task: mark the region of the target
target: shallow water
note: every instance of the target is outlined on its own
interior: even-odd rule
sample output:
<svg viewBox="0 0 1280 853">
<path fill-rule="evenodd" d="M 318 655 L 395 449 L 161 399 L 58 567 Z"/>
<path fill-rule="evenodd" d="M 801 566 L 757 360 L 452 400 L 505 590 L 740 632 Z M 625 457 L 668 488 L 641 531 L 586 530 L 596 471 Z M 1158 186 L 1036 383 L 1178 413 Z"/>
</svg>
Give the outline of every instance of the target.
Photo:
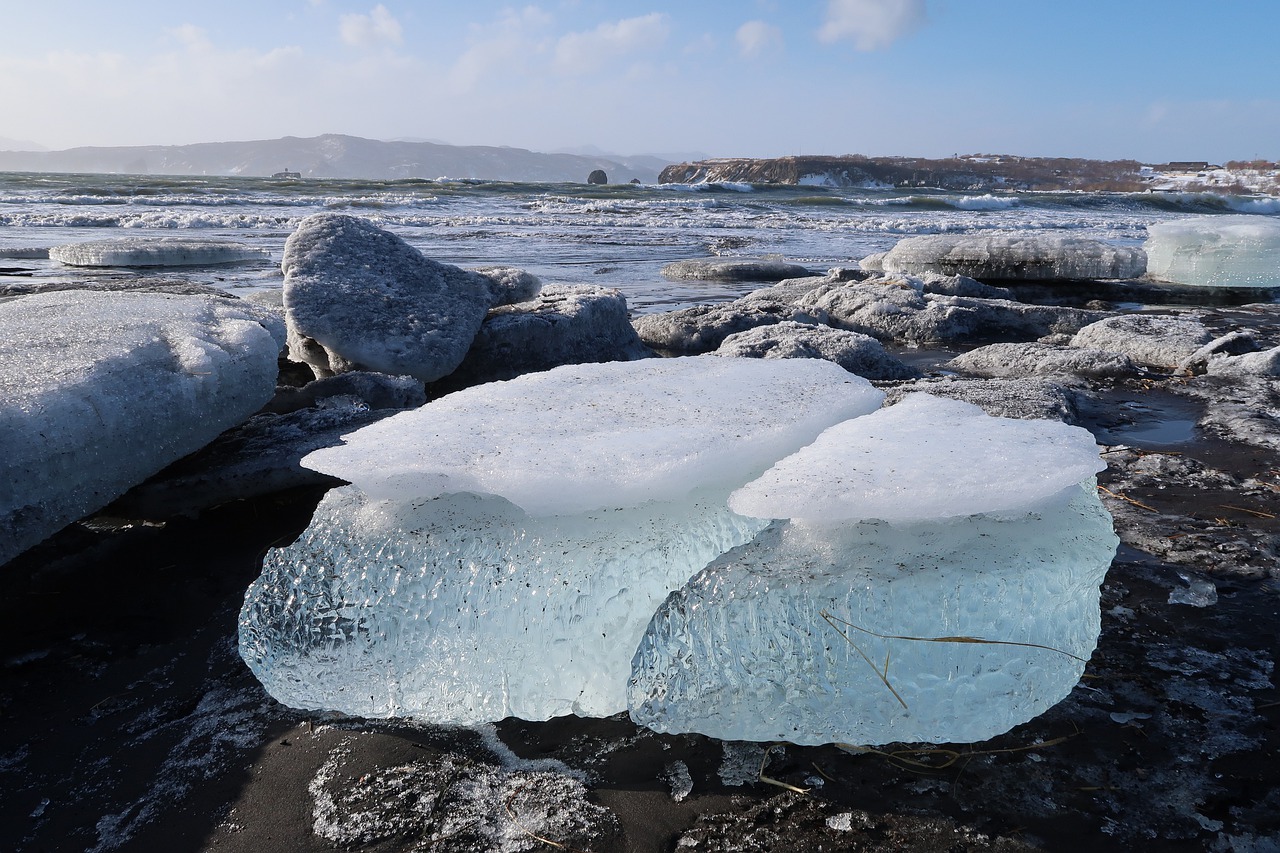
<svg viewBox="0 0 1280 853">
<path fill-rule="evenodd" d="M 31 278 L 83 281 L 122 276 L 158 276 L 208 284 L 239 292 L 279 287 L 283 243 L 302 217 L 326 210 L 366 217 L 401 236 L 434 259 L 465 266 L 512 265 L 529 269 L 548 283 L 594 284 L 621 288 L 636 314 L 731 299 L 760 283 L 668 282 L 659 272 L 666 263 L 687 258 L 780 256 L 820 273 L 833 266 L 853 266 L 869 253 L 887 250 L 902 237 L 916 234 L 1048 230 L 1135 246 L 1145 238 L 1148 224 L 1193 214 L 1251 212 L 1280 214 L 1278 207 L 1251 209 L 1269 201 L 1193 194 L 1045 193 L 967 194 L 924 189 L 846 189 L 767 185 L 595 185 L 448 181 L 280 180 L 232 177 L 177 177 L 0 173 L 0 267 L 27 267 Z M 20 259 L 23 249 L 121 237 L 172 236 L 231 239 L 268 250 L 271 259 L 257 264 L 153 270 L 78 270 L 40 259 Z"/>
</svg>

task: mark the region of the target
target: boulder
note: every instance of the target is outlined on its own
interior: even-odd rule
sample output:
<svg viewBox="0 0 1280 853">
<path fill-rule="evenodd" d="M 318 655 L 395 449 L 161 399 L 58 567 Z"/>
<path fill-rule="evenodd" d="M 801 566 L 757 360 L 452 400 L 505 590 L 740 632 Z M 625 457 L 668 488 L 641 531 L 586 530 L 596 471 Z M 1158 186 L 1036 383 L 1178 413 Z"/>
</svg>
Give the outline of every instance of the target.
<svg viewBox="0 0 1280 853">
<path fill-rule="evenodd" d="M 1138 363 L 1163 369 L 1184 370 L 1214 337 L 1201 320 L 1193 316 L 1175 316 L 1144 314 L 1129 314 L 1105 318 L 1081 328 L 1072 338 L 1071 346 L 1122 353 Z"/>
<path fill-rule="evenodd" d="M 600 169 L 597 169 L 590 172 L 587 179 L 587 184 L 598 185 L 603 185 L 608 184 L 608 178 L 606 172 Z"/>
<path fill-rule="evenodd" d="M 484 382 L 511 379 L 522 374 L 550 369 L 561 365 L 631 360 L 653 356 L 652 352 L 642 343 L 630 321 L 625 298 L 617 289 L 591 286 L 548 285 L 534 299 L 493 308 L 488 314 L 460 366 L 449 376 L 433 387 L 433 391 L 459 388 Z"/>
<path fill-rule="evenodd" d="M 798 307 L 791 302 L 789 293 L 773 294 L 773 288 L 766 288 L 735 301 L 714 305 L 697 306 L 659 314 L 644 315 L 635 319 L 633 324 L 641 340 L 647 345 L 665 354 L 702 354 L 716 350 L 730 334 L 787 320 L 815 324 L 825 321 L 825 314 L 811 307 Z"/>
<path fill-rule="evenodd" d="M 1000 343 L 983 346 L 960 355 L 943 365 L 945 369 L 986 377 L 1004 377 L 1008 378 L 1055 375 L 1081 376 L 1095 378 L 1134 376 L 1141 370 L 1127 355 L 1102 350 L 1065 347 L 1036 342 L 1021 343 Z"/>
<path fill-rule="evenodd" d="M 428 383 L 450 373 L 461 363 L 488 310 L 508 287 L 489 276 L 430 260 L 400 238 L 359 218 L 326 212 L 305 218 L 286 242 L 282 267 L 285 275 L 284 294 L 290 358 L 310 365 L 317 378 L 354 370 L 369 370 L 396 375 L 410 375 Z"/>
<path fill-rule="evenodd" d="M 760 358 L 819 358 L 834 362 L 850 372 L 871 380 L 895 380 L 913 378 L 921 374 L 886 351 L 880 342 L 869 336 L 828 327 L 784 321 L 729 335 L 715 352 L 718 356 Z"/>
<path fill-rule="evenodd" d="M 881 257 L 864 259 L 863 269 L 880 269 L 887 273 L 962 275 L 981 280 L 1031 280 L 1130 279 L 1139 277 L 1146 272 L 1146 254 L 1141 248 L 1116 246 L 1082 237 L 1036 234 L 978 234 L 974 235 L 929 235 L 905 238 Z"/>
<path fill-rule="evenodd" d="M 950 377 L 928 377 L 914 382 L 908 382 L 886 390 L 885 406 L 893 405 L 909 394 L 920 392 L 975 404 L 991 416 L 1022 419 L 1050 419 L 1076 424 L 1078 418 L 1077 394 L 1060 383 L 1041 378 L 958 379 Z"/>
</svg>

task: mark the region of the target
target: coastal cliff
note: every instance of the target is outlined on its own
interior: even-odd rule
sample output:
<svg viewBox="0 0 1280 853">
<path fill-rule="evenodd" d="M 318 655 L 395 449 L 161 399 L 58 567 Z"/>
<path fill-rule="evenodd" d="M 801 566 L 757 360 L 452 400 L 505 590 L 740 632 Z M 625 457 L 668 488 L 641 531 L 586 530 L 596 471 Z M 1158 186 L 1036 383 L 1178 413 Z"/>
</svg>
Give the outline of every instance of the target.
<svg viewBox="0 0 1280 853">
<path fill-rule="evenodd" d="M 768 159 L 722 158 L 675 164 L 665 167 L 658 178 L 661 183 L 739 182 L 842 187 L 932 187 L 957 191 L 1018 190 L 1138 190 L 1146 188 L 1142 165 L 1135 160 L 1105 161 L 1065 158 L 1034 158 L 991 156 L 938 159 L 893 157 L 871 158 L 859 155 L 836 156 L 792 156 Z"/>
</svg>

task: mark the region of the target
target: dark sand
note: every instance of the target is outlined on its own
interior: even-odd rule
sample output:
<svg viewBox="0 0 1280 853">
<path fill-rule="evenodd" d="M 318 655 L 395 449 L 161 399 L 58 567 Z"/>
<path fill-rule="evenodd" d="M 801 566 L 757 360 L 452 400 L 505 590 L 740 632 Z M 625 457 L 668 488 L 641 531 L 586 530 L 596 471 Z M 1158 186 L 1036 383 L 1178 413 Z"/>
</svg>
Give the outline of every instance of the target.
<svg viewBox="0 0 1280 853">
<path fill-rule="evenodd" d="M 725 744 L 705 737 L 653 735 L 624 719 L 509 721 L 478 731 L 345 719 L 283 708 L 264 694 L 235 651 L 236 614 L 264 550 L 302 530 L 320 493 L 315 489 L 227 505 L 193 520 L 113 529 L 104 519 L 73 527 L 3 568 L 5 644 L 0 677 L 0 851 L 260 851 L 554 850 L 637 851 L 874 850 L 1265 851 L 1280 850 L 1280 694 L 1274 686 L 1280 612 L 1276 543 L 1280 453 L 1192 434 L 1120 452 L 1100 481 L 1123 497 L 1106 497 L 1125 542 L 1147 542 L 1161 557 L 1123 546 L 1103 586 L 1102 637 L 1081 683 L 1067 699 L 1037 719 L 988 742 L 944 748 L 905 745 L 857 754 L 838 748 Z M 1228 479 L 1191 471 L 1143 488 L 1131 478 L 1133 461 L 1153 453 L 1197 461 Z M 1182 417 L 1145 384 L 1110 387 L 1104 401 L 1145 400 L 1154 422 Z M 1169 603 L 1170 592 L 1208 581 L 1218 601 L 1203 607 Z M 1102 411 L 1089 424 L 1119 441 L 1129 426 Z M 1241 491 L 1249 477 L 1263 486 Z"/>
</svg>

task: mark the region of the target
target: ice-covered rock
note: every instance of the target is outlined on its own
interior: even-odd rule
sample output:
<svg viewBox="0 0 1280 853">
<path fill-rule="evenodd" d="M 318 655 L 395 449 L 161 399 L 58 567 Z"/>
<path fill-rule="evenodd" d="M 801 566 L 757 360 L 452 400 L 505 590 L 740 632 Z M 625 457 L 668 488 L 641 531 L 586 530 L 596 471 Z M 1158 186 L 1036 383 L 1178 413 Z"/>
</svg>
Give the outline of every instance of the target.
<svg viewBox="0 0 1280 853">
<path fill-rule="evenodd" d="M 1100 241 L 1072 236 L 1018 233 L 1014 234 L 928 235 L 905 238 L 872 264 L 887 273 L 962 275 L 981 280 L 1038 280 L 1129 279 L 1141 276 L 1147 270 L 1147 257 L 1141 248 L 1115 246 Z"/>
<path fill-rule="evenodd" d="M 95 511 L 168 464 L 212 441 L 220 432 L 248 418 L 273 396 L 284 329 L 269 312 L 235 299 L 154 294 L 66 291 L 28 296 L 0 304 L 0 532 L 0 562 L 4 562 L 73 521 Z"/>
<path fill-rule="evenodd" d="M 290 358 L 309 364 L 318 377 L 359 369 L 414 376 L 427 383 L 445 376 L 460 364 L 491 305 L 506 297 L 511 287 L 502 276 L 492 277 L 432 261 L 395 235 L 356 217 L 325 213 L 306 217 L 286 242 L 282 267 L 285 275 L 284 298 L 288 326 Z"/>
<path fill-rule="evenodd" d="M 1222 357 L 1209 360 L 1207 364 L 1207 371 L 1210 375 L 1227 376 L 1280 376 L 1280 346 L 1266 350 Z"/>
<path fill-rule="evenodd" d="M 1148 258 L 1147 273 L 1151 278 L 1181 284 L 1223 287 L 1280 287 L 1280 222 L 1273 217 L 1253 215 L 1219 215 L 1193 217 L 1149 225 L 1145 248 Z"/>
<path fill-rule="evenodd" d="M 162 237 L 158 238 L 123 238 L 72 244 L 51 247 L 48 254 L 51 259 L 70 266 L 101 267 L 200 266 L 250 261 L 262 261 L 270 258 L 266 249 L 225 240 Z"/>
<path fill-rule="evenodd" d="M 497 306 L 523 302 L 534 299 L 542 289 L 542 282 L 537 276 L 522 269 L 510 267 L 494 266 L 475 268 L 471 270 L 489 279 L 494 295 L 493 306 Z"/>
<path fill-rule="evenodd" d="M 911 394 L 922 393 L 972 403 L 994 417 L 1025 419 L 1049 419 L 1075 424 L 1078 416 L 1076 392 L 1050 377 L 1031 377 L 975 379 L 962 379 L 950 376 L 930 376 L 886 389 L 886 404 L 896 404 Z"/>
<path fill-rule="evenodd" d="M 661 271 L 663 275 L 669 278 L 681 280 L 747 281 L 777 281 L 810 275 L 810 271 L 804 267 L 774 258 L 752 259 L 735 259 L 718 258 L 714 259 L 692 259 L 673 262 L 664 266 Z"/>
<path fill-rule="evenodd" d="M 1097 377 L 1119 377 L 1136 375 L 1141 370 L 1129 357 L 1121 353 L 1090 349 L 1057 346 L 1034 342 L 1020 343 L 1000 343 L 983 346 L 960 355 L 945 364 L 943 368 L 986 377 L 1017 377 L 1059 375 Z"/>
<path fill-rule="evenodd" d="M 528 300 L 500 306 L 490 310 L 460 366 L 442 381 L 443 385 L 456 388 L 485 382 L 510 379 L 525 373 L 544 370 L 567 364 L 628 360 L 649 357 L 654 355 L 640 340 L 629 318 L 625 297 L 616 289 L 590 286 L 550 285 Z"/>
<path fill-rule="evenodd" d="M 1076 684 L 1100 634 L 1099 587 L 1118 543 L 1094 488 L 1093 475 L 1104 467 L 1089 433 L 1057 423 L 992 419 L 970 405 L 919 395 L 885 410 L 838 425 L 731 496 L 730 506 L 741 513 L 781 519 L 750 543 L 718 558 L 658 609 L 637 650 L 628 699 L 633 720 L 660 731 L 695 732 L 732 740 L 875 744 L 899 741 L 968 742 L 989 738 L 1039 714 L 1066 696 Z"/>
<path fill-rule="evenodd" d="M 660 352 L 686 355 L 707 353 L 716 350 L 729 335 L 765 325 L 788 321 L 819 323 L 825 320 L 825 314 L 810 307 L 801 308 L 792 304 L 789 292 L 774 295 L 771 287 L 731 302 L 715 305 L 695 306 L 664 313 L 645 315 L 635 318 L 633 324 L 642 342 Z"/>
<path fill-rule="evenodd" d="M 873 336 L 881 340 L 918 343 L 999 339 L 1003 337 L 1036 338 L 1053 333 L 1072 332 L 1103 317 L 1104 313 L 1067 307 L 1034 305 L 1006 300 L 943 295 L 926 292 L 924 283 L 920 279 L 908 276 L 897 276 L 856 283 L 824 284 L 795 299 L 793 310 L 806 310 L 826 317 L 829 325 Z"/>
<path fill-rule="evenodd" d="M 1201 320 L 1193 316 L 1173 316 L 1149 314 L 1128 314 L 1105 318 L 1082 328 L 1072 337 L 1071 346 L 1080 348 L 1121 353 L 1141 364 L 1168 369 L 1183 369 L 1214 336 Z"/>
<path fill-rule="evenodd" d="M 886 351 L 880 342 L 869 336 L 828 327 L 784 321 L 729 335 L 715 352 L 718 356 L 758 358 L 819 358 L 834 362 L 850 372 L 871 380 L 896 380 L 917 377 L 920 373 Z"/>
<path fill-rule="evenodd" d="M 841 420 L 874 411 L 883 395 L 828 361 L 696 357 L 568 366 L 459 391 L 351 434 L 346 446 L 312 453 L 304 464 L 355 483 L 326 497 L 307 531 L 290 547 L 267 556 L 262 577 L 250 588 L 241 617 L 241 653 L 272 695 L 288 704 L 371 716 L 408 715 L 439 721 L 475 722 L 515 715 L 534 720 L 567 713 L 608 715 L 625 709 L 626 683 L 638 641 L 658 603 L 714 557 L 751 539 L 766 523 L 733 514 L 724 504 L 730 491 Z"/>
</svg>

